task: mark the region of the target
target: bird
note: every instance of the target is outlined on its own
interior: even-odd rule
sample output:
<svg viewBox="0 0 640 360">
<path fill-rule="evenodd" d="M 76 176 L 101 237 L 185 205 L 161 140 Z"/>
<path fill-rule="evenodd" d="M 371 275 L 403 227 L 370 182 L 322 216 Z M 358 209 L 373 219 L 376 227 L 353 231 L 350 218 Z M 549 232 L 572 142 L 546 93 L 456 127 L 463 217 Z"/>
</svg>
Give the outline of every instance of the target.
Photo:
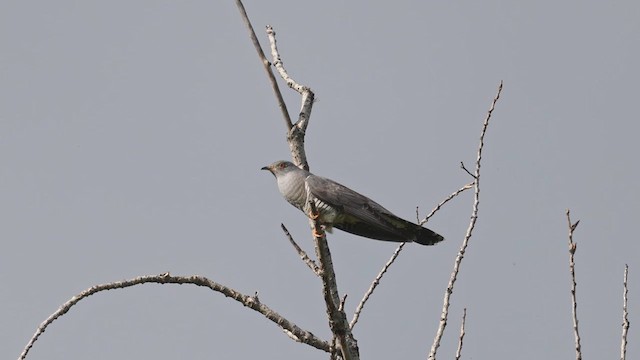
<svg viewBox="0 0 640 360">
<path fill-rule="evenodd" d="M 331 232 L 333 227 L 352 234 L 372 239 L 395 242 L 413 242 L 424 245 L 433 245 L 444 240 L 444 237 L 431 230 L 398 217 L 378 203 L 355 191 L 330 179 L 318 176 L 298 167 L 289 161 L 279 160 L 261 168 L 270 172 L 275 176 L 280 193 L 290 204 L 304 212 L 309 217 L 313 216 L 310 202 L 314 202 L 320 222 L 326 231 Z"/>
</svg>

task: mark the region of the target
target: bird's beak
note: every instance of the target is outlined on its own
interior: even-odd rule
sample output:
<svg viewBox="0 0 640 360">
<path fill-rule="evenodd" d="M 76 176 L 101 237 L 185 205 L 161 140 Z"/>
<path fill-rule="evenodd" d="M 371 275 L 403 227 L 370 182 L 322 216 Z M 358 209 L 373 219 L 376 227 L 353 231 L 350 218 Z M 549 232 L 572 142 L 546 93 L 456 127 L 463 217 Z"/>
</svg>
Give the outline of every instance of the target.
<svg viewBox="0 0 640 360">
<path fill-rule="evenodd" d="M 265 166 L 260 169 L 262 170 L 267 170 L 271 172 L 272 174 L 273 172 L 270 166 Z"/>
</svg>

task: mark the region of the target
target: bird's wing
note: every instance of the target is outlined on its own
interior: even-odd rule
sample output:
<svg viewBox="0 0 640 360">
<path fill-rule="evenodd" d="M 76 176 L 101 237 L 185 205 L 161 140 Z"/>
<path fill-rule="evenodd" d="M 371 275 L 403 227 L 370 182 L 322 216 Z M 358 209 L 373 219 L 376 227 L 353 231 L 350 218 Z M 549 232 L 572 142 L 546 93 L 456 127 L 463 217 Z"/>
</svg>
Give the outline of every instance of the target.
<svg viewBox="0 0 640 360">
<path fill-rule="evenodd" d="M 335 208 L 340 214 L 333 224 L 337 228 L 358 235 L 381 240 L 400 241 L 413 241 L 416 237 L 416 229 L 420 227 L 398 217 L 374 201 L 332 180 L 314 175 L 309 175 L 306 180 L 310 192 L 315 198 Z"/>
</svg>

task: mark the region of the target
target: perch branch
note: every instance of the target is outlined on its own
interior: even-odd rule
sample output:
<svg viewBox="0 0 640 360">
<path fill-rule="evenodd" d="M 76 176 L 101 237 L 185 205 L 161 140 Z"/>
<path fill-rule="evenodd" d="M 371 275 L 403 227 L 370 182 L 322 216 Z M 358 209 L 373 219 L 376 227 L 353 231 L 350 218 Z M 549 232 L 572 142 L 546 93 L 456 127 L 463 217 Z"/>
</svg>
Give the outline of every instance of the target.
<svg viewBox="0 0 640 360">
<path fill-rule="evenodd" d="M 303 330 L 279 314 L 260 302 L 257 295 L 251 296 L 245 295 L 233 289 L 213 281 L 201 276 L 173 276 L 168 273 L 158 275 L 143 276 L 127 280 L 93 286 L 76 295 L 66 302 L 55 312 L 51 315 L 39 326 L 34 334 L 25 347 L 19 358 L 21 360 L 25 359 L 28 353 L 38 339 L 44 332 L 47 327 L 57 319 L 66 313 L 75 305 L 82 300 L 92 295 L 105 290 L 121 289 L 133 286 L 147 283 L 168 284 L 191 284 L 208 288 L 229 297 L 254 310 L 260 313 L 280 327 L 287 334 L 293 334 L 298 341 L 309 345 L 327 352 L 330 352 L 330 343 L 318 338 L 310 332 Z"/>
<path fill-rule="evenodd" d="M 344 311 L 339 310 L 340 301 L 330 253 L 324 232 L 316 217 L 316 221 L 312 221 L 316 252 L 323 285 L 323 292 L 327 309 L 330 328 L 333 334 L 337 338 L 343 360 L 358 360 L 359 356 L 357 344 L 349 328 Z M 279 54 L 274 29 L 268 25 L 266 30 L 270 45 L 274 66 L 288 86 L 300 93 L 302 98 L 301 110 L 297 121 L 292 127 L 288 127 L 287 141 L 295 164 L 305 170 L 309 170 L 304 147 L 304 139 L 309 121 L 315 96 L 309 87 L 301 85 L 292 79 L 287 72 Z M 310 203 L 312 214 L 317 214 L 314 204 Z"/>
<path fill-rule="evenodd" d="M 484 145 L 484 140 L 491 116 L 493 111 L 502 91 L 503 83 L 500 82 L 498 89 L 485 119 L 482 127 L 477 155 L 475 173 L 473 176 L 475 178 L 474 185 L 474 200 L 472 212 L 470 220 L 465 237 L 454 262 L 454 267 L 446 290 L 444 295 L 442 312 L 438 328 L 428 355 L 428 360 L 435 360 L 438 349 L 447 323 L 450 300 L 463 258 L 470 239 L 472 235 L 478 216 L 480 188 L 480 172 L 481 168 L 482 152 Z"/>
<path fill-rule="evenodd" d="M 326 305 L 326 309 L 329 320 L 329 325 L 332 332 L 337 339 L 343 360 L 354 360 L 359 359 L 359 352 L 356 341 L 353 337 L 347 321 L 345 312 L 341 308 L 341 304 L 334 270 L 330 251 L 326 239 L 326 234 L 319 220 L 319 215 L 316 207 L 313 201 L 309 201 L 311 212 L 310 219 L 312 227 L 312 233 L 315 241 L 316 255 L 320 264 L 320 270 L 323 288 L 323 293 Z"/>
</svg>

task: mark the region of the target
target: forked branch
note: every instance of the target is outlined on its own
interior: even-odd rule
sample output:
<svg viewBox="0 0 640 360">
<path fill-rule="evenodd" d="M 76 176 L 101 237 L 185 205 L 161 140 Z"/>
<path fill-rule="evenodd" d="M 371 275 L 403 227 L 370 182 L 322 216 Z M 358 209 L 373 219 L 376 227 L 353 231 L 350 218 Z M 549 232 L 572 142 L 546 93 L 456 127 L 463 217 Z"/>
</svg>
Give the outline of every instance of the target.
<svg viewBox="0 0 640 360">
<path fill-rule="evenodd" d="M 353 329 L 358 320 L 363 309 L 366 303 L 379 284 L 382 278 L 401 253 L 406 243 L 401 243 L 396 249 L 390 258 L 378 274 L 371 284 L 369 288 L 365 293 L 362 299 L 356 308 L 352 319 L 350 323 L 350 328 Z M 423 225 L 444 205 L 464 191 L 473 187 L 473 184 L 467 184 L 450 195 L 436 206 L 424 219 L 419 222 L 419 225 Z M 416 208 L 416 213 L 419 211 Z"/>
<path fill-rule="evenodd" d="M 474 185 L 474 201 L 470 220 L 465 237 L 457 255 L 447 288 L 444 295 L 442 312 L 438 328 L 428 355 L 428 360 L 435 360 L 436 356 L 447 322 L 451 297 L 464 255 L 475 226 L 478 216 L 480 189 L 480 175 L 482 155 L 484 144 L 484 140 L 491 116 L 502 91 L 503 83 L 500 82 L 496 96 L 494 98 L 483 124 L 477 154 L 475 172 L 472 176 L 475 178 Z"/>
</svg>

